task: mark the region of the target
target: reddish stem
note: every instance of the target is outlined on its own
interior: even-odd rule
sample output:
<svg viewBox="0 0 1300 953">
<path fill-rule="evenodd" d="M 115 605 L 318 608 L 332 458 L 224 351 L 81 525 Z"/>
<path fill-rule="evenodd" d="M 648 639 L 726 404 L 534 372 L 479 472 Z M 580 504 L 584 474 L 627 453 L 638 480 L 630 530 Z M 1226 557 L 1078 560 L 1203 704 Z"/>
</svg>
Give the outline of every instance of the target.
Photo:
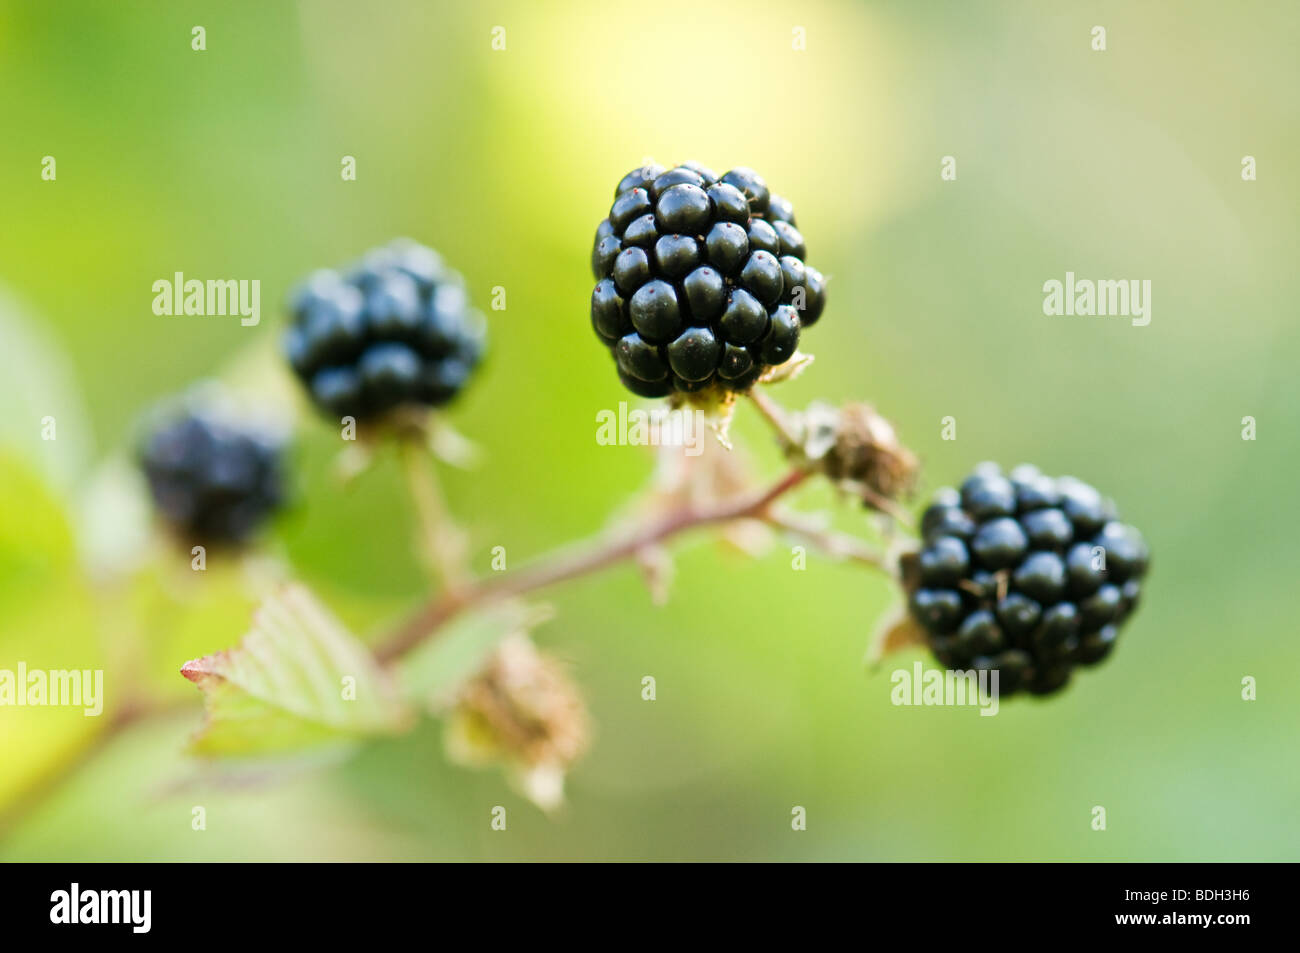
<svg viewBox="0 0 1300 953">
<path fill-rule="evenodd" d="M 539 559 L 523 569 L 508 575 L 471 583 L 428 603 L 394 631 L 374 652 L 381 662 L 390 663 L 415 648 L 453 617 L 466 609 L 505 599 L 590 573 L 633 556 L 639 551 L 689 529 L 741 519 L 765 519 L 772 503 L 807 479 L 810 473 L 796 468 L 768 489 L 736 501 L 700 507 L 688 507 L 669 514 L 629 534 L 616 535 L 593 544 L 572 547 Z"/>
</svg>

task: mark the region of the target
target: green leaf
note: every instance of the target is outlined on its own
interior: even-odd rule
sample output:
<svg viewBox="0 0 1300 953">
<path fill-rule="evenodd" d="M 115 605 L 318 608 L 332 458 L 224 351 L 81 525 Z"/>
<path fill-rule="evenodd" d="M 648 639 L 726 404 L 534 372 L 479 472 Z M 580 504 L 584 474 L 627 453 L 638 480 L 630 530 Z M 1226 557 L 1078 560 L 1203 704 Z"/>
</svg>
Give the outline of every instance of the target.
<svg viewBox="0 0 1300 953">
<path fill-rule="evenodd" d="M 292 585 L 263 604 L 254 615 L 254 627 L 235 648 L 186 663 L 180 672 L 204 691 L 207 719 L 191 747 L 195 753 L 216 756 L 264 756 L 326 745 L 350 744 L 369 736 L 400 733 L 410 725 L 410 713 L 400 701 L 389 678 L 362 643 L 352 636 L 304 586 Z"/>
<path fill-rule="evenodd" d="M 60 503 L 28 461 L 0 450 L 0 596 L 9 604 L 36 599 L 42 587 L 77 574 L 75 542 L 68 517 Z"/>
<path fill-rule="evenodd" d="M 96 670 L 106 668 L 100 641 L 99 620 L 90 590 L 78 566 L 70 520 L 43 478 L 26 462 L 0 450 L 0 607 L 0 668 L 14 672 L 21 661 L 30 671 L 55 669 Z M 0 811 L 46 776 L 57 773 L 59 763 L 72 759 L 102 726 L 100 717 L 87 717 L 80 707 L 34 707 L 0 706 Z M 117 688 L 108 672 L 103 680 L 106 709 L 117 701 Z"/>
</svg>

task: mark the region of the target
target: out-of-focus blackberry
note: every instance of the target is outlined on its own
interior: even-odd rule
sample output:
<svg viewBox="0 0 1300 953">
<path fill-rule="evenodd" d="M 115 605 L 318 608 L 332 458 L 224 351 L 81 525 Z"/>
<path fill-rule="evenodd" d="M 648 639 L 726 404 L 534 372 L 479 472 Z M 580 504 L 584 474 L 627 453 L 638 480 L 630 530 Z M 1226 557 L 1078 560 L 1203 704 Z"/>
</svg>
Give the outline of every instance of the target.
<svg viewBox="0 0 1300 953">
<path fill-rule="evenodd" d="M 692 161 L 671 169 L 647 164 L 621 179 L 607 218 L 597 227 L 591 263 L 597 283 L 591 298 L 591 325 L 617 362 L 620 380 L 633 392 L 648 397 L 699 391 L 714 384 L 731 391 L 748 390 L 768 367 L 785 363 L 797 350 L 801 331 L 817 322 L 825 305 L 825 282 L 821 273 L 805 264 L 806 248 L 789 201 L 771 193 L 763 179 L 751 169 L 736 168 L 722 176 Z"/>
<path fill-rule="evenodd" d="M 983 464 L 957 489 L 941 489 L 922 517 L 924 544 L 916 559 L 909 604 L 912 615 L 927 631 L 929 644 L 941 664 L 950 669 L 999 670 L 999 693 L 1011 694 L 1022 688 L 1034 694 L 1048 694 L 1065 686 L 1075 666 L 1096 664 L 1112 651 L 1120 628 L 1136 608 L 1149 560 L 1149 549 L 1138 530 L 1118 521 L 1115 507 L 1091 486 L 1071 477 L 1049 478 L 1032 466 L 1020 466 L 1004 476 L 994 464 Z"/>
<path fill-rule="evenodd" d="M 149 486 L 155 508 L 172 531 L 187 541 L 209 546 L 243 544 L 285 500 L 283 445 L 273 436 L 206 413 L 188 411 L 166 420 L 145 438 L 139 458 Z"/>
<path fill-rule="evenodd" d="M 485 324 L 481 315 L 470 307 L 461 276 L 445 266 L 436 251 L 406 238 L 368 252 L 360 261 L 342 271 L 319 270 L 307 278 L 291 299 L 292 323 L 283 341 L 287 358 L 316 405 L 329 415 L 373 419 L 403 405 L 441 406 L 457 396 L 481 360 L 485 342 Z"/>
</svg>

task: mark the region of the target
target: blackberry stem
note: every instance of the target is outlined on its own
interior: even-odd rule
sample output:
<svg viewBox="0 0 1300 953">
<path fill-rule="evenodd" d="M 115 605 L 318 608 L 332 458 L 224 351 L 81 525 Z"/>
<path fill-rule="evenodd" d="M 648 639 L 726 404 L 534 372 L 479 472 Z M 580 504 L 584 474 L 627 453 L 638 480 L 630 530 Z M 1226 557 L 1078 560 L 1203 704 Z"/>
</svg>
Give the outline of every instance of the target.
<svg viewBox="0 0 1300 953">
<path fill-rule="evenodd" d="M 784 450 L 799 449 L 801 442 L 791 429 L 787 412 L 777 403 L 755 386 L 746 393 L 764 419 L 771 427 L 782 444 Z"/>
<path fill-rule="evenodd" d="M 446 503 L 427 444 L 416 436 L 403 436 L 398 442 L 407 483 L 417 511 L 420 547 L 427 564 L 449 595 L 469 585 L 470 575 L 467 565 L 467 543 L 465 533 L 455 522 Z"/>
<path fill-rule="evenodd" d="M 782 511 L 770 511 L 764 521 L 773 527 L 812 544 L 825 554 L 833 558 L 859 563 L 883 571 L 896 580 L 899 575 L 896 561 L 884 552 L 867 544 L 856 536 L 827 529 L 804 517 L 800 514 Z"/>
<path fill-rule="evenodd" d="M 773 513 L 772 504 L 813 475 L 805 468 L 794 468 L 769 488 L 732 501 L 683 508 L 634 529 L 601 536 L 592 541 L 573 544 L 556 553 L 541 557 L 520 570 L 484 581 L 471 581 L 459 590 L 450 590 L 422 607 L 377 647 L 375 653 L 380 662 L 391 663 L 428 639 L 448 620 L 468 609 L 517 596 L 609 567 L 687 530 L 745 519 L 755 519 L 770 523 L 775 519 L 785 519 Z M 877 568 L 888 571 L 884 558 L 869 558 L 866 549 L 858 549 L 856 555 Z"/>
</svg>

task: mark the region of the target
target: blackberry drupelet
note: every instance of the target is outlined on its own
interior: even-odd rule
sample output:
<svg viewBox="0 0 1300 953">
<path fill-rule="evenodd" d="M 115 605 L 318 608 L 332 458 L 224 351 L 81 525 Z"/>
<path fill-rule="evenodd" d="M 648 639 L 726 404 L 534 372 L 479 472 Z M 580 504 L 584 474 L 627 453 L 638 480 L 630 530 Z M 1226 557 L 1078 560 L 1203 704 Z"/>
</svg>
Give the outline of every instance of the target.
<svg viewBox="0 0 1300 953">
<path fill-rule="evenodd" d="M 410 240 L 400 239 L 367 253 L 358 263 L 341 273 L 323 269 L 312 274 L 295 293 L 291 303 L 293 319 L 283 342 L 287 358 L 316 405 L 329 415 L 375 419 L 400 406 L 421 405 L 432 407 L 445 404 L 459 393 L 482 358 L 486 329 L 481 315 L 471 308 L 460 275 L 445 266 L 436 251 Z"/>
<path fill-rule="evenodd" d="M 1075 667 L 1097 664 L 1111 652 L 1120 628 L 1136 608 L 1149 559 L 1148 547 L 1137 529 L 1119 522 L 1114 507 L 1092 487 L 1071 477 L 1049 478 L 1032 466 L 1019 466 L 1005 477 L 994 464 L 982 464 L 958 489 L 941 489 L 922 517 L 923 544 L 909 582 L 911 615 L 925 628 L 930 647 L 941 664 L 952 670 L 998 670 L 1001 695 L 1023 690 L 1045 695 L 1063 688 Z"/>
<path fill-rule="evenodd" d="M 640 396 L 655 397 L 702 390 L 713 385 L 732 391 L 748 390 L 768 367 L 785 363 L 798 348 L 801 330 L 816 323 L 825 305 L 824 276 L 805 264 L 806 248 L 789 201 L 773 194 L 755 171 L 740 167 L 721 176 L 692 161 L 672 169 L 650 164 L 630 172 L 619 184 L 607 218 L 597 227 L 591 265 L 597 282 L 591 298 L 591 321 L 597 337 L 610 349 L 623 384 Z"/>
<path fill-rule="evenodd" d="M 203 413 L 190 411 L 168 420 L 146 437 L 139 460 L 148 482 L 155 509 L 174 532 L 186 540 L 209 546 L 242 544 L 281 505 L 286 494 L 282 444 L 270 436 Z"/>
</svg>

